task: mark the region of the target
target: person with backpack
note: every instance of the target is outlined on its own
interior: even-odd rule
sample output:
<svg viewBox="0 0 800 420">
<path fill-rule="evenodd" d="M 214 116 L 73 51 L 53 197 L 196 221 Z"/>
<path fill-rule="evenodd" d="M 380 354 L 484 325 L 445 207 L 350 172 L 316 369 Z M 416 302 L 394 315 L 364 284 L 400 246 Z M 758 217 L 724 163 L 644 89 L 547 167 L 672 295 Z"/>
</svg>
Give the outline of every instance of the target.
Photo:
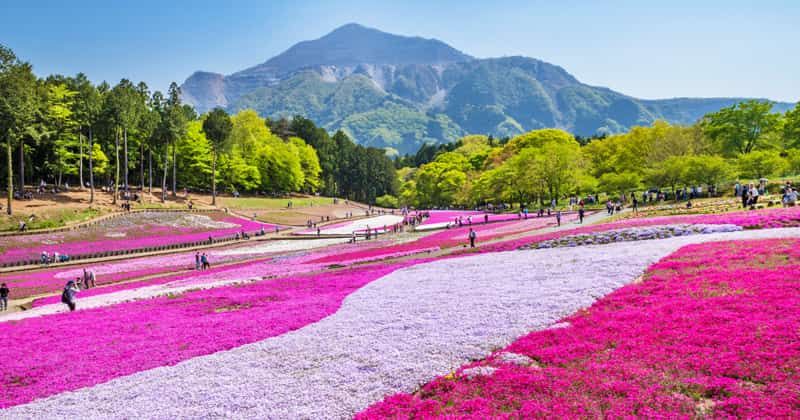
<svg viewBox="0 0 800 420">
<path fill-rule="evenodd" d="M 2 285 L 0 285 L 0 311 L 7 311 L 8 309 L 8 299 L 10 291 L 6 283 L 2 283 Z"/>
<path fill-rule="evenodd" d="M 201 257 L 202 266 L 203 270 L 209 269 L 210 268 L 210 264 L 207 256 L 204 252 Z"/>
<path fill-rule="evenodd" d="M 476 233 L 472 228 L 470 228 L 468 236 L 469 237 L 470 247 L 473 248 L 475 247 Z"/>
<path fill-rule="evenodd" d="M 70 280 L 67 283 L 62 293 L 61 301 L 69 307 L 70 311 L 75 311 L 76 307 L 76 301 L 75 299 L 76 295 L 79 291 L 75 281 Z"/>
</svg>

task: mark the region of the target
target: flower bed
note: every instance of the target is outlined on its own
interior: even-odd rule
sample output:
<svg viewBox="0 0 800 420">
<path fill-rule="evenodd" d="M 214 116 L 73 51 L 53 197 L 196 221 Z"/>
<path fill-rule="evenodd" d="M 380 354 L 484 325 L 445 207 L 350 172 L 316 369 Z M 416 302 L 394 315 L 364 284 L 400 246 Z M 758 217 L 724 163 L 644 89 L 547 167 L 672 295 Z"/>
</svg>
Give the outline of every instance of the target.
<svg viewBox="0 0 800 420">
<path fill-rule="evenodd" d="M 414 394 L 393 395 L 362 413 L 356 418 L 421 418 L 444 416 L 479 418 L 509 417 L 608 418 L 637 417 L 660 418 L 718 417 L 723 418 L 792 418 L 800 416 L 800 346 L 800 309 L 796 273 L 800 271 L 800 239 L 713 243 L 687 247 L 651 267 L 643 283 L 627 286 L 561 322 L 558 328 L 534 332 L 484 360 L 464 366 L 453 374 L 438 378 Z"/>
<path fill-rule="evenodd" d="M 526 220 L 516 220 L 491 224 L 476 223 L 458 228 L 452 228 L 431 234 L 418 239 L 412 242 L 384 247 L 377 247 L 350 253 L 334 254 L 322 257 L 312 261 L 320 263 L 333 263 L 341 261 L 360 260 L 372 258 L 387 258 L 392 255 L 401 254 L 410 254 L 416 252 L 424 252 L 431 249 L 443 249 L 469 244 L 468 235 L 470 227 L 476 232 L 479 242 L 489 241 L 497 238 L 552 226 L 556 224 L 555 218 L 530 218 Z M 565 223 L 574 219 L 575 215 L 565 215 L 561 221 Z"/>
<path fill-rule="evenodd" d="M 388 231 L 394 225 L 402 222 L 403 217 L 398 215 L 382 215 L 369 218 L 337 223 L 332 225 L 320 226 L 320 233 L 330 235 L 349 235 L 355 232 L 360 233 L 365 231 L 368 226 L 372 232 L 376 230 L 380 232 L 384 232 L 384 226 Z M 302 235 L 317 235 L 317 229 L 307 229 L 296 233 Z"/>
<path fill-rule="evenodd" d="M 59 291 L 67 281 L 82 276 L 83 267 L 93 270 L 96 275 L 97 285 L 106 285 L 140 277 L 151 276 L 186 270 L 194 268 L 194 252 L 181 252 L 183 253 L 134 258 L 109 262 L 66 267 L 55 266 L 50 268 L 33 272 L 16 272 L 0 274 L 0 281 L 7 283 L 12 289 L 12 298 L 21 299 L 31 296 Z M 322 239 L 318 240 L 282 240 L 251 243 L 225 248 L 204 250 L 212 264 L 228 263 L 261 257 L 277 253 L 307 250 L 341 243 L 341 239 Z"/>
<path fill-rule="evenodd" d="M 534 243 L 523 247 L 520 249 L 530 249 L 564 247 L 605 244 L 617 242 L 625 242 L 666 238 L 676 236 L 685 236 L 690 235 L 742 231 L 742 227 L 730 224 L 710 225 L 687 225 L 671 225 L 631 228 L 576 235 L 565 236 L 555 239 Z"/>
<path fill-rule="evenodd" d="M 487 251 L 506 251 L 528 246 L 540 242 L 554 240 L 566 236 L 588 234 L 613 230 L 638 227 L 680 224 L 731 224 L 739 226 L 745 229 L 758 229 L 792 227 L 800 226 L 800 206 L 791 208 L 785 208 L 717 214 L 682 216 L 667 216 L 639 219 L 629 219 L 606 223 L 582 226 L 577 228 L 536 235 L 489 245 L 487 247 Z"/>
<path fill-rule="evenodd" d="M 545 327 L 641 275 L 644 268 L 685 244 L 729 238 L 742 239 L 800 235 L 800 229 L 779 229 L 667 238 L 635 245 L 624 243 L 586 249 L 577 254 L 571 249 L 522 251 L 448 259 L 414 266 L 391 273 L 350 294 L 334 314 L 301 329 L 233 349 L 142 372 L 5 410 L 4 415 L 12 418 L 89 417 L 149 417 L 348 418 L 387 395 L 413 391 L 417 386 L 470 361 L 482 359 L 529 331 Z M 479 381 L 490 369 L 475 369 L 464 373 Z M 504 361 L 527 360 L 509 354 Z"/>
<path fill-rule="evenodd" d="M 117 377 L 160 366 L 171 365 L 190 358 L 232 348 L 297 329 L 335 312 L 345 297 L 365 284 L 403 266 L 397 265 L 377 265 L 307 277 L 293 277 L 241 286 L 234 286 L 194 292 L 101 308 L 0 324 L 0 335 L 5 343 L 14 343 L 5 349 L 3 367 L 0 371 L 0 407 L 9 407 L 49 395 L 97 384 Z M 254 275 L 263 274 L 256 269 Z"/>
<path fill-rule="evenodd" d="M 273 231 L 276 226 L 216 213 L 205 215 L 172 212 L 156 213 L 141 212 L 106 220 L 90 227 L 66 232 L 5 237 L 0 248 L 0 263 L 33 260 L 38 261 L 43 251 L 65 255 L 101 254 L 106 252 L 137 249 L 203 241 L 213 238 L 230 237 L 241 231 L 252 233 L 259 231 L 262 227 L 267 231 Z"/>
<path fill-rule="evenodd" d="M 469 225 L 470 219 L 472 225 L 485 223 L 486 221 L 491 222 L 500 222 L 524 219 L 524 215 L 517 213 L 504 213 L 498 214 L 473 211 L 438 211 L 433 210 L 425 212 L 430 215 L 420 224 L 416 226 L 416 230 L 421 231 L 440 229 L 450 227 L 456 227 L 459 218 L 463 225 Z M 537 217 L 529 214 L 528 219 Z"/>
</svg>

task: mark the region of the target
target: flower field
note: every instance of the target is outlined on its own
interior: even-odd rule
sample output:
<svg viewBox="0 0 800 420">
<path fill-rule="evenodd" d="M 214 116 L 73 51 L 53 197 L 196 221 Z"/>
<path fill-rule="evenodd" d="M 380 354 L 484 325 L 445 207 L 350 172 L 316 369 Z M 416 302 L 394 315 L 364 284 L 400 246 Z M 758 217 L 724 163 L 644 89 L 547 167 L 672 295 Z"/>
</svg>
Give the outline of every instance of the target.
<svg viewBox="0 0 800 420">
<path fill-rule="evenodd" d="M 800 415 L 800 339 L 800 289 L 796 286 L 800 264 L 800 212 L 793 208 L 763 211 L 634 219 L 576 227 L 576 215 L 564 213 L 560 229 L 552 217 L 505 220 L 437 231 L 394 234 L 352 244 L 342 239 L 297 239 L 258 241 L 206 249 L 213 268 L 195 272 L 193 253 L 184 252 L 92 265 L 103 286 L 78 292 L 77 311 L 70 313 L 57 294 L 65 281 L 82 273 L 81 265 L 0 275 L 10 286 L 13 298 L 53 292 L 35 301 L 32 310 L 0 313 L 0 335 L 7 344 L 0 376 L 0 418 L 152 418 L 219 417 L 232 418 L 396 418 L 465 417 L 474 418 L 581 417 L 795 417 Z M 478 248 L 467 249 L 469 227 L 477 233 Z M 355 227 L 352 220 L 333 229 Z"/>
<path fill-rule="evenodd" d="M 86 228 L 57 233 L 4 237 L 0 244 L 0 263 L 24 260 L 38 260 L 43 251 L 52 254 L 56 252 L 63 255 L 72 255 L 134 249 L 207 240 L 209 237 L 216 238 L 227 237 L 243 231 L 254 233 L 263 227 L 267 231 L 273 231 L 275 226 L 218 213 L 199 214 L 187 213 L 179 213 L 139 212 L 105 220 Z"/>
<path fill-rule="evenodd" d="M 687 247 L 649 268 L 643 283 L 627 286 L 561 322 L 564 328 L 543 330 L 523 337 L 485 359 L 458 369 L 451 375 L 439 377 L 414 394 L 402 394 L 391 397 L 363 412 L 357 418 L 402 418 L 457 415 L 475 418 L 504 417 L 679 417 L 794 418 L 800 415 L 800 293 L 796 284 L 800 266 L 800 239 L 747 242 L 721 242 Z"/>
</svg>

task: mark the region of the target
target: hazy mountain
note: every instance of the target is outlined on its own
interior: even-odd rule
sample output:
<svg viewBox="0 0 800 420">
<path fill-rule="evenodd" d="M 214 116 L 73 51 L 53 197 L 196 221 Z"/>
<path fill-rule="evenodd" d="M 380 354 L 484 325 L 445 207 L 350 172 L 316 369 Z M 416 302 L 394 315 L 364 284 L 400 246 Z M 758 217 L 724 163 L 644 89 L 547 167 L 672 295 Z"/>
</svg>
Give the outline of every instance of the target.
<svg viewBox="0 0 800 420">
<path fill-rule="evenodd" d="M 476 59 L 437 40 L 394 35 L 350 23 L 316 40 L 301 42 L 263 63 L 227 76 L 197 71 L 182 84 L 184 100 L 203 112 L 220 105 L 233 112 L 252 107 L 262 115 L 272 117 L 303 115 L 332 130 L 343 129 L 360 143 L 380 147 L 389 147 L 403 153 L 416 151 L 423 142 L 451 141 L 467 133 L 475 133 L 511 136 L 534 128 L 559 127 L 584 136 L 602 132 L 621 132 L 634 125 L 647 124 L 659 118 L 678 123 L 692 123 L 704 114 L 739 101 L 744 98 L 680 98 L 660 100 L 641 100 L 608 89 L 583 84 L 562 68 L 539 60 L 523 57 Z M 778 103 L 777 110 L 789 109 L 790 104 Z"/>
</svg>

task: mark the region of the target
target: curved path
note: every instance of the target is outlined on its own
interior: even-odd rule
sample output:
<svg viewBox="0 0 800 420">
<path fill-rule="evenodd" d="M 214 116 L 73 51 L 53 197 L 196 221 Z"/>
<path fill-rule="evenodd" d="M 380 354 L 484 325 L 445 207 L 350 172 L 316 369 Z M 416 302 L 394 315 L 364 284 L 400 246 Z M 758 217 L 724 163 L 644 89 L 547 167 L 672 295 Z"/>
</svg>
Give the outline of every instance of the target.
<svg viewBox="0 0 800 420">
<path fill-rule="evenodd" d="M 703 235 L 609 245 L 507 252 L 446 259 L 402 269 L 365 286 L 347 298 L 338 312 L 323 320 L 290 333 L 220 353 L 192 359 L 170 367 L 157 368 L 73 392 L 65 393 L 1 411 L 0 418 L 346 418 L 390 394 L 413 391 L 421 384 L 453 370 L 471 359 L 481 358 L 530 331 L 542 329 L 637 278 L 651 264 L 689 243 L 756 238 L 800 237 L 800 228 Z"/>
</svg>

